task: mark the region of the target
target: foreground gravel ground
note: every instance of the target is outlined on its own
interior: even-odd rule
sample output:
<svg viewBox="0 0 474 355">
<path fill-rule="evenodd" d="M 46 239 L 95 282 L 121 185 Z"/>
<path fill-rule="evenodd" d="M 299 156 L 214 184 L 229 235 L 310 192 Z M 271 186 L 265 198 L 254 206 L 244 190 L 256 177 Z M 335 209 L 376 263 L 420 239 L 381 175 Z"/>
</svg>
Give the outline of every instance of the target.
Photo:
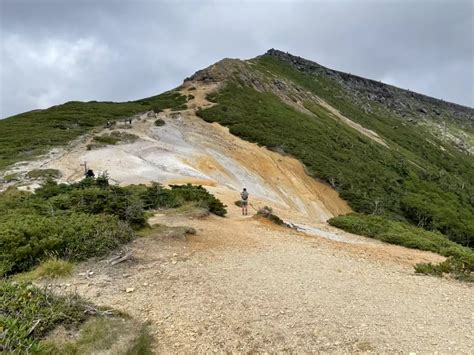
<svg viewBox="0 0 474 355">
<path fill-rule="evenodd" d="M 88 279 L 78 274 L 70 281 L 79 293 L 98 303 L 123 310 L 140 319 L 150 321 L 156 353 L 185 352 L 318 352 L 451 353 L 473 353 L 474 339 L 474 290 L 471 285 L 452 280 L 414 275 L 411 263 L 421 260 L 437 259 L 434 255 L 379 243 L 352 245 L 311 237 L 249 217 L 245 218 L 233 212 L 229 218 L 210 217 L 190 220 L 184 217 L 157 216 L 152 220 L 173 225 L 188 225 L 196 228 L 199 233 L 184 240 L 165 240 L 151 237 L 141 238 L 133 243 L 131 248 L 137 261 L 112 266 L 91 262 L 81 265 L 79 272 L 94 269 L 94 274 Z"/>
</svg>

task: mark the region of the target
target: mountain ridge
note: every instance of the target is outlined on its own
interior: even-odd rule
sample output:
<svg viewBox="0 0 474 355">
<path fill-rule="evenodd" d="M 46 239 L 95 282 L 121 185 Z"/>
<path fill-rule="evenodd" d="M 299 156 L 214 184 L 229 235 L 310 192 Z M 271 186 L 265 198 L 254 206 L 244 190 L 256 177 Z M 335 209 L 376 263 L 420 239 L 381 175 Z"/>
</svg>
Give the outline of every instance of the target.
<svg viewBox="0 0 474 355">
<path fill-rule="evenodd" d="M 445 105 L 455 107 L 462 110 L 467 109 L 471 111 L 474 110 L 474 108 L 466 105 L 433 97 L 429 95 L 406 89 L 401 88 L 397 86 L 372 79 L 366 78 L 362 76 L 329 68 L 318 63 L 292 54 L 291 53 L 271 48 L 263 56 L 273 56 L 282 59 L 295 66 L 301 65 L 316 69 L 320 68 L 330 73 L 339 75 L 343 78 L 349 78 L 347 77 L 355 78 L 365 83 L 369 83 L 376 87 L 388 87 L 408 93 L 416 98 L 434 102 L 441 105 Z M 469 112 L 471 113 L 470 119 L 474 119 L 473 112 Z"/>
</svg>

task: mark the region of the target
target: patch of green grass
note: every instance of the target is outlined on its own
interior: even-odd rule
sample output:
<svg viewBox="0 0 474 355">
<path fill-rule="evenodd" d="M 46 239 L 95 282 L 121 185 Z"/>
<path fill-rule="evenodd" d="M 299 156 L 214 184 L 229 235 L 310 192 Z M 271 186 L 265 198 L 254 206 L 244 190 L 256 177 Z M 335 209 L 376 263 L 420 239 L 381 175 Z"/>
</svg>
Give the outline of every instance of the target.
<svg viewBox="0 0 474 355">
<path fill-rule="evenodd" d="M 146 228 L 139 232 L 140 235 L 144 237 L 163 238 L 176 238 L 185 239 L 187 235 L 195 235 L 196 231 L 194 228 L 185 226 L 168 226 L 161 224 L 156 224 L 152 226 L 147 228 Z"/>
<path fill-rule="evenodd" d="M 126 355 L 149 355 L 153 354 L 152 348 L 152 344 L 153 338 L 149 332 L 149 324 L 143 324 L 140 329 L 140 333 L 138 337 L 132 342 L 131 348 L 127 350 Z"/>
<path fill-rule="evenodd" d="M 187 101 L 185 96 L 176 91 L 170 91 L 159 95 L 140 100 L 121 103 L 107 102 L 81 102 L 75 101 L 56 106 L 43 110 L 37 110 L 24 113 L 0 120 L 0 130 L 2 134 L 0 138 L 0 170 L 19 161 L 32 159 L 54 147 L 64 145 L 95 127 L 101 127 L 109 121 L 118 121 L 139 113 L 148 111 L 155 108 L 160 107 L 161 109 L 179 107 Z"/>
<path fill-rule="evenodd" d="M 174 208 L 163 210 L 168 215 L 180 215 L 185 216 L 191 218 L 200 218 L 207 217 L 210 213 L 209 209 L 207 208 L 205 203 L 203 203 L 196 201 L 191 201 L 189 202 L 184 202 L 181 206 Z"/>
<path fill-rule="evenodd" d="M 74 295 L 62 296 L 55 295 L 28 284 L 20 283 L 14 283 L 4 280 L 0 280 L 0 332 L 3 336 L 0 347 L 0 351 L 22 353 L 47 353 L 47 348 L 41 344 L 40 340 L 61 323 L 66 327 L 76 327 L 90 317 L 84 312 L 88 303 Z"/>
<path fill-rule="evenodd" d="M 71 262 L 54 257 L 49 258 L 41 263 L 33 270 L 29 272 L 15 275 L 15 280 L 24 281 L 31 281 L 44 278 L 48 279 L 52 279 L 64 277 L 71 275 L 73 270 L 74 266 Z"/>
<path fill-rule="evenodd" d="M 59 339 L 53 336 L 47 338 L 42 344 L 47 349 L 50 354 L 73 355 L 102 353 L 108 353 L 120 355 L 132 354 L 131 355 L 151 354 L 151 343 L 152 339 L 148 332 L 147 325 L 141 325 L 134 320 L 114 317 L 98 317 L 92 318 L 85 322 L 79 331 L 79 337 L 76 339 Z"/>
<path fill-rule="evenodd" d="M 55 169 L 35 169 L 28 172 L 27 175 L 28 178 L 37 179 L 60 178 L 62 174 L 59 170 Z"/>
<path fill-rule="evenodd" d="M 151 354 L 151 345 L 152 339 L 149 333 L 147 324 L 141 324 L 126 316 L 114 311 L 112 316 L 94 316 L 90 315 L 89 309 L 96 309 L 93 305 L 74 294 L 59 295 L 26 283 L 0 280 L 0 332 L 2 336 L 0 344 L 0 352 L 24 354 L 62 354 L 73 355 L 97 353 L 128 354 Z M 67 335 L 71 333 L 77 333 L 79 337 L 71 337 Z M 64 332 L 57 330 L 60 325 Z"/>
</svg>

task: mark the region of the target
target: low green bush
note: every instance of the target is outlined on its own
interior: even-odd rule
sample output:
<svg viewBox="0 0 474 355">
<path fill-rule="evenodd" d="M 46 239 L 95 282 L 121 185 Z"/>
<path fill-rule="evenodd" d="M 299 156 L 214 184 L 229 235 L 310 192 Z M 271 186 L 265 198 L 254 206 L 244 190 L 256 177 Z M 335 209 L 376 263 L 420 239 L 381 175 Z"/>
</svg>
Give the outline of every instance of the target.
<svg viewBox="0 0 474 355">
<path fill-rule="evenodd" d="M 446 261 L 436 265 L 430 263 L 418 264 L 414 267 L 417 273 L 440 275 L 444 273 L 449 273 L 460 279 L 471 279 L 474 271 L 474 252 L 471 248 L 464 247 L 450 240 L 444 235 L 438 232 L 431 232 L 402 222 L 390 220 L 381 216 L 352 213 L 347 215 L 338 216 L 328 220 L 329 224 L 355 234 L 363 235 L 389 243 L 411 248 L 434 252 L 447 257 Z"/>
<path fill-rule="evenodd" d="M 261 208 L 257 211 L 257 215 L 266 218 L 272 222 L 278 225 L 286 225 L 284 221 L 279 217 L 273 213 L 273 209 L 272 208 L 268 206 L 263 206 L 265 207 Z"/>
<path fill-rule="evenodd" d="M 402 222 L 390 220 L 381 216 L 354 213 L 335 217 L 329 220 L 329 224 L 352 233 L 366 236 L 390 243 L 412 248 L 440 253 L 444 253 L 445 250 L 458 250 L 469 249 L 463 247 L 456 243 L 451 241 L 445 236 L 440 233 L 427 231 Z"/>
<path fill-rule="evenodd" d="M 32 170 L 27 173 L 27 177 L 34 179 L 42 179 L 55 178 L 59 178 L 61 177 L 61 173 L 59 170 L 55 169 L 36 169 Z"/>
<path fill-rule="evenodd" d="M 210 212 L 219 216 L 225 216 L 227 212 L 226 208 L 227 206 L 225 205 L 211 194 L 203 187 L 201 185 L 197 186 L 195 185 L 188 184 L 184 185 L 171 185 L 171 193 L 175 199 L 179 200 L 183 200 L 185 202 L 198 202 L 200 206 L 207 208 Z"/>
<path fill-rule="evenodd" d="M 426 263 L 420 263 L 415 265 L 415 272 L 430 275 L 441 276 L 446 273 L 453 275 L 456 278 L 463 281 L 474 282 L 474 252 L 466 252 L 462 253 L 457 253 L 454 255 L 449 257 L 444 261 L 438 264 Z"/>
<path fill-rule="evenodd" d="M 47 216 L 36 214 L 11 215 L 7 221 L 0 223 L 0 275 L 10 274 L 28 270 L 51 253 L 72 260 L 83 260 L 89 257 L 104 255 L 120 245 L 129 241 L 133 238 L 133 230 L 125 223 L 120 221 L 117 217 L 109 215 L 94 215 L 76 212 L 64 214 L 59 214 L 55 216 Z"/>
<path fill-rule="evenodd" d="M 182 104 L 182 105 L 171 108 L 171 111 L 178 111 L 185 110 L 187 109 L 187 105 L 186 104 Z"/>
<path fill-rule="evenodd" d="M 131 143 L 137 140 L 139 137 L 133 134 L 125 132 L 118 131 L 114 131 L 110 133 L 106 133 L 99 136 L 94 136 L 93 140 L 101 144 L 108 145 L 114 145 L 120 143 Z"/>
<path fill-rule="evenodd" d="M 165 121 L 163 119 L 159 118 L 160 119 L 155 120 L 154 125 L 157 126 L 161 126 L 165 125 Z"/>
</svg>

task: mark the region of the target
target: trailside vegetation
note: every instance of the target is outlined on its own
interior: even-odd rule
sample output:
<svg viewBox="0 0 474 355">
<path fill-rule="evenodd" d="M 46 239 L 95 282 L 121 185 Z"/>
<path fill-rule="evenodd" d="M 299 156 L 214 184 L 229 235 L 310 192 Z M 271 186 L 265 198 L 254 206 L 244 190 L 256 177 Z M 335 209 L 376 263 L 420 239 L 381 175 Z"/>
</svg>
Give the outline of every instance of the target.
<svg viewBox="0 0 474 355">
<path fill-rule="evenodd" d="M 157 183 L 147 185 L 132 185 L 124 187 L 110 185 L 106 177 L 102 176 L 96 179 L 88 178 L 74 184 L 59 184 L 49 179 L 33 193 L 10 188 L 0 194 L 0 300 L 0 351 L 12 351 L 22 353 L 64 353 L 49 347 L 41 339 L 59 324 L 69 327 L 76 327 L 90 317 L 85 313 L 92 306 L 75 296 L 59 296 L 25 283 L 32 278 L 41 277 L 52 278 L 66 275 L 71 272 L 73 266 L 70 262 L 103 255 L 134 238 L 135 231 L 147 225 L 147 210 L 162 208 L 175 208 L 192 203 L 220 216 L 226 215 L 226 206 L 201 186 L 177 185 L 167 188 Z M 134 348 L 144 351 L 149 347 L 150 339 L 144 328 L 138 334 Z M 69 347 L 85 346 L 96 341 L 95 337 L 85 339 L 81 337 L 76 345 L 71 343 Z"/>
<path fill-rule="evenodd" d="M 85 313 L 86 307 L 90 305 L 75 295 L 63 296 L 54 295 L 31 285 L 23 283 L 14 283 L 4 280 L 0 280 L 0 332 L 2 336 L 0 344 L 0 351 L 19 353 L 47 353 L 45 346 L 39 341 L 60 324 L 69 327 L 76 327 L 90 317 Z"/>
<path fill-rule="evenodd" d="M 151 354 L 151 344 L 152 338 L 147 329 L 147 323 L 141 324 L 121 312 L 108 309 L 103 311 L 73 293 L 67 294 L 61 294 L 51 292 L 26 283 L 14 283 L 4 280 L 0 280 L 0 334 L 2 335 L 0 343 L 0 352 L 15 354 L 78 354 L 103 353 L 114 353 L 139 354 Z M 49 336 L 59 325 L 69 332 L 77 335 Z"/>
<path fill-rule="evenodd" d="M 474 252 L 471 248 L 464 247 L 450 240 L 444 235 L 438 232 L 432 232 L 421 229 L 403 222 L 395 221 L 385 218 L 381 216 L 352 213 L 347 215 L 338 216 L 328 220 L 329 224 L 355 234 L 362 235 L 389 243 L 400 245 L 411 248 L 434 252 L 447 257 L 446 261 L 436 265 L 429 263 L 416 264 L 415 271 L 418 273 L 441 275 L 445 273 L 451 274 L 457 278 L 465 280 L 474 280 Z"/>
<path fill-rule="evenodd" d="M 21 191 L 11 188 L 0 194 L 0 210 L 4 211 L 0 216 L 0 276 L 12 274 L 29 270 L 43 260 L 52 255 L 72 261 L 103 255 L 134 237 L 134 230 L 146 225 L 146 210 L 161 208 L 175 208 L 189 202 L 194 202 L 220 216 L 224 216 L 226 212 L 225 206 L 202 187 L 193 185 L 173 186 L 170 190 L 155 182 L 152 186 L 134 185 L 123 187 L 109 185 L 107 178 L 101 177 L 95 179 L 85 179 L 75 184 L 58 184 L 50 179 L 33 193 Z"/>
</svg>

